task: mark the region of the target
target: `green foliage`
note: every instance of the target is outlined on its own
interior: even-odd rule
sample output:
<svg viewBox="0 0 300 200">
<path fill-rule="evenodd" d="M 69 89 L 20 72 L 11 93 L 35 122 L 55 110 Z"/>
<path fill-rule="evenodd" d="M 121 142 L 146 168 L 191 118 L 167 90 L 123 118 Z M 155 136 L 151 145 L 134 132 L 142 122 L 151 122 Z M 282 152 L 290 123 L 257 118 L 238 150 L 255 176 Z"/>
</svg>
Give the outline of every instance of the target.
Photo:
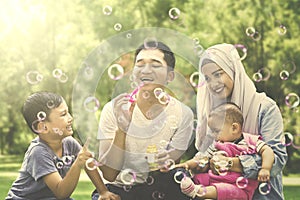
<svg viewBox="0 0 300 200">
<path fill-rule="evenodd" d="M 300 32 L 300 1 L 296 0 L 284 1 L 277 0 L 273 1 L 255 0 L 236 1 L 232 0 L 225 1 L 217 0 L 204 1 L 198 0 L 156 0 L 144 1 L 106 0 L 102 1 L 84 0 L 45 1 L 27 0 L 2 0 L 0 4 L 0 100 L 0 143 L 1 153 L 23 153 L 33 135 L 29 132 L 20 113 L 20 109 L 26 97 L 34 91 L 47 90 L 60 93 L 65 97 L 69 105 L 71 105 L 73 85 L 87 55 L 102 42 L 107 38 L 120 32 L 143 27 L 162 27 L 176 30 L 198 41 L 205 48 L 217 43 L 244 44 L 247 48 L 247 57 L 243 62 L 250 77 L 256 72 L 262 68 L 270 72 L 270 78 L 266 80 L 255 83 L 259 91 L 264 91 L 278 103 L 284 118 L 285 131 L 291 132 L 298 142 L 300 130 L 300 119 L 299 112 L 293 111 L 285 105 L 285 96 L 292 92 L 300 95 L 300 75 L 299 71 L 300 57 L 300 49 L 298 36 Z M 116 83 L 107 77 L 103 77 L 99 83 L 95 95 L 101 102 L 101 107 L 112 98 L 112 91 Z M 187 65 L 184 59 L 177 55 L 177 64 L 176 69 L 187 78 L 196 70 L 197 66 Z M 299 150 L 289 146 L 290 159 L 285 173 L 298 171 L 293 166 L 299 159 Z M 26 80 L 26 74 L 31 71 L 38 71 L 43 77 L 42 81 L 37 84 L 29 84 Z M 295 72 L 290 74 L 287 80 L 280 79 L 279 74 L 283 69 L 293 71 L 284 64 L 294 62 L 296 66 Z M 53 77 L 53 70 L 59 68 L 67 75 L 68 80 L 64 83 Z M 111 62 L 126 62 L 126 72 L 130 72 L 132 65 L 132 52 L 130 57 L 120 55 L 120 59 Z M 262 38 L 256 41 L 244 33 L 248 27 L 253 27 Z M 181 11 L 178 19 L 170 19 L 168 13 L 171 8 L 177 8 Z M 104 6 L 111 6 L 112 10 L 111 14 L 103 14 Z M 279 34 L 280 25 L 284 25 L 288 31 L 284 34 Z M 120 31 L 113 28 L 118 22 L 122 25 Z M 174 40 L 175 45 L 188 45 Z M 96 115 L 100 116 L 101 108 Z"/>
</svg>

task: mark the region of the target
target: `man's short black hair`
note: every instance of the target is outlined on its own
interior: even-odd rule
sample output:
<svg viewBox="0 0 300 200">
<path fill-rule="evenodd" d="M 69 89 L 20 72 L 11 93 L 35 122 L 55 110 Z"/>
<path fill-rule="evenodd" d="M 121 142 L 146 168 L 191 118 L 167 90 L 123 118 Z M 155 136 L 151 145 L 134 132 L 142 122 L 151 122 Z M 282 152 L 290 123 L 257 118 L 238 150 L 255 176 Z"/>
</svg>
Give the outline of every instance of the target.
<svg viewBox="0 0 300 200">
<path fill-rule="evenodd" d="M 165 44 L 161 42 L 153 41 L 149 41 L 151 42 L 147 42 L 147 47 L 145 47 L 145 44 L 140 45 L 137 49 L 135 53 L 135 57 L 134 59 L 136 62 L 136 58 L 140 51 L 144 49 L 159 49 L 164 55 L 164 59 L 166 62 L 170 71 L 174 71 L 175 66 L 175 62 L 176 62 L 174 54 L 169 47 Z"/>
</svg>

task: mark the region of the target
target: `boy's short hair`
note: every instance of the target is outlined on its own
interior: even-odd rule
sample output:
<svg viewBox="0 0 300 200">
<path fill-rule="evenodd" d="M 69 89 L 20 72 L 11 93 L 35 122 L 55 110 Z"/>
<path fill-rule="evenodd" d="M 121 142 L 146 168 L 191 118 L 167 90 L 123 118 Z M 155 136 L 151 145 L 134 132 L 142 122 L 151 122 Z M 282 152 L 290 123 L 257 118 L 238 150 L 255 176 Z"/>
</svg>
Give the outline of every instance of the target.
<svg viewBox="0 0 300 200">
<path fill-rule="evenodd" d="M 47 120 L 49 121 L 49 116 L 52 110 L 53 109 L 59 107 L 63 100 L 62 96 L 59 95 L 51 92 L 46 92 L 42 91 L 44 92 L 38 92 L 34 93 L 27 98 L 22 107 L 21 111 L 24 118 L 26 122 L 29 127 L 34 133 L 38 134 L 37 129 L 37 127 L 36 127 L 38 123 L 34 123 L 34 122 Z M 46 114 L 45 119 L 39 119 L 38 115 L 40 112 L 44 112 Z"/>
<path fill-rule="evenodd" d="M 169 47 L 165 44 L 161 42 L 157 41 L 149 41 L 151 42 L 147 42 L 148 46 L 151 48 L 160 50 L 164 55 L 164 59 L 166 62 L 168 66 L 168 70 L 173 71 L 174 71 L 175 65 L 176 60 L 174 54 Z M 136 58 L 140 51 L 144 49 L 148 49 L 145 46 L 145 44 L 141 44 L 136 50 L 135 54 L 134 61 L 136 61 Z"/>
<path fill-rule="evenodd" d="M 242 128 L 244 122 L 243 113 L 242 113 L 240 108 L 235 103 L 231 102 L 227 102 L 220 105 L 213 109 L 209 115 L 209 117 L 223 117 L 227 123 L 237 123 L 241 125 Z"/>
</svg>

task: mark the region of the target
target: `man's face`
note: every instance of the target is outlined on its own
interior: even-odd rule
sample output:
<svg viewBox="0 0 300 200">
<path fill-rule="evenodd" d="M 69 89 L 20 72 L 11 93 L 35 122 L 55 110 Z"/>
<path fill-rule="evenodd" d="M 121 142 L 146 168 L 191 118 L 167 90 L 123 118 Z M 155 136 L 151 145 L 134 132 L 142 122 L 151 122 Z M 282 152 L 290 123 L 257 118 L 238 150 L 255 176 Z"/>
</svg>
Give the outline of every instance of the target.
<svg viewBox="0 0 300 200">
<path fill-rule="evenodd" d="M 172 81 L 174 77 L 174 73 L 173 71 L 169 71 L 168 68 L 166 61 L 164 59 L 164 53 L 157 49 L 144 49 L 139 52 L 139 53 L 136 58 L 135 67 L 134 65 L 133 74 L 134 80 L 138 85 L 142 85 L 143 84 L 144 86 L 151 85 L 155 85 L 159 87 L 163 87 L 165 85 L 170 81 Z"/>
</svg>

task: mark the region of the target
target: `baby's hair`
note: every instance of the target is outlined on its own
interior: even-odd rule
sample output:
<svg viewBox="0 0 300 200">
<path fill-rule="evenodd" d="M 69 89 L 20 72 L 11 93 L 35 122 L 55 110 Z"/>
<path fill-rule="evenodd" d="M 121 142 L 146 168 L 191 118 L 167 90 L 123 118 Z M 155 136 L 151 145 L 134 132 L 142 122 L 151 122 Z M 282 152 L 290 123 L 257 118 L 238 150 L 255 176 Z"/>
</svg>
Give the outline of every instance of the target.
<svg viewBox="0 0 300 200">
<path fill-rule="evenodd" d="M 36 127 L 38 123 L 34 122 L 41 121 L 49 121 L 49 116 L 52 110 L 53 109 L 59 107 L 63 100 L 62 96 L 59 95 L 51 92 L 36 92 L 29 96 L 24 103 L 22 108 L 21 111 L 24 118 L 27 124 L 32 131 L 37 134 L 37 127 Z M 38 114 L 42 112 L 41 116 L 46 118 L 39 119 Z"/>
<path fill-rule="evenodd" d="M 240 108 L 235 103 L 231 102 L 226 102 L 214 108 L 209 115 L 209 117 L 223 117 L 227 123 L 237 123 L 241 125 L 242 128 L 244 121 L 243 115 Z"/>
</svg>

